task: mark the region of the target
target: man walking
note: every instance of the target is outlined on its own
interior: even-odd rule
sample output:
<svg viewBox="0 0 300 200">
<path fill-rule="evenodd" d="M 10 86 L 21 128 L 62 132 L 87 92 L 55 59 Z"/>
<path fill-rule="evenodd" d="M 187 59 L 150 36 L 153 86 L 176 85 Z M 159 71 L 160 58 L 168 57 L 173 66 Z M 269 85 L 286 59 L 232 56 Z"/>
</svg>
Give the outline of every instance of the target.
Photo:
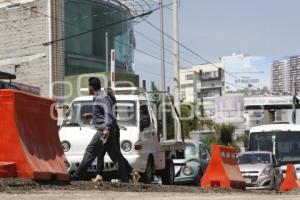
<svg viewBox="0 0 300 200">
<path fill-rule="evenodd" d="M 129 180 L 128 172 L 125 165 L 123 157 L 120 151 L 118 146 L 118 142 L 113 134 L 116 132 L 116 120 L 112 108 L 113 103 L 110 97 L 106 93 L 105 91 L 101 91 L 101 83 L 99 79 L 95 77 L 91 77 L 89 80 L 89 91 L 90 95 L 94 95 L 93 101 L 92 114 L 92 125 L 98 130 L 87 147 L 85 151 L 83 159 L 80 165 L 73 176 L 73 179 L 78 180 L 83 178 L 85 173 L 87 169 L 95 159 L 98 156 L 99 152 L 105 148 L 110 157 L 119 170 L 119 177 L 122 182 L 128 182 Z"/>
<path fill-rule="evenodd" d="M 102 182 L 103 180 L 103 175 L 102 177 L 104 166 L 104 158 L 106 151 L 106 146 L 104 145 L 105 148 L 102 148 L 99 153 L 97 157 L 97 176 L 91 180 L 94 182 Z M 138 182 L 141 177 L 139 173 L 133 169 L 125 157 L 121 154 L 122 157 L 124 161 L 125 166 L 127 171 L 131 177 L 134 183 L 138 183 Z M 115 129 L 114 137 L 116 137 L 117 144 L 119 151 L 120 149 L 120 129 L 115 119 L 115 125 L 116 131 Z M 116 109 L 116 100 L 114 92 L 111 88 L 107 88 L 106 92 L 107 94 L 110 98 L 115 109 Z M 115 116 L 117 116 L 117 114 L 115 111 Z"/>
</svg>

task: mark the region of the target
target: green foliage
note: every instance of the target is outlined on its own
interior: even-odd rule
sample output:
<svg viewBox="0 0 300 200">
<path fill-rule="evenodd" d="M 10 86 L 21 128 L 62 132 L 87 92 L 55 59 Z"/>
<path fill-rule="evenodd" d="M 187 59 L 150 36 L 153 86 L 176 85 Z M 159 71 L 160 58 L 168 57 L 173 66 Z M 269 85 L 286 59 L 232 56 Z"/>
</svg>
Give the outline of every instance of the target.
<svg viewBox="0 0 300 200">
<path fill-rule="evenodd" d="M 220 127 L 219 131 L 220 135 L 219 139 L 222 145 L 228 146 L 233 144 L 234 140 L 233 139 L 233 134 L 235 130 L 235 126 L 231 124 L 221 124 Z"/>
<path fill-rule="evenodd" d="M 183 134 L 185 138 L 190 138 L 190 132 L 199 128 L 198 124 L 198 120 L 194 112 L 195 112 L 193 109 L 194 107 L 192 103 L 189 105 L 185 104 L 181 105 L 181 109 L 180 107 L 181 113 L 181 117 L 185 120 L 181 120 Z"/>
<path fill-rule="evenodd" d="M 210 124 L 211 129 L 213 132 L 213 134 L 207 136 L 207 137 L 204 141 L 204 142 L 210 151 L 213 145 L 216 144 L 228 146 L 232 146 L 232 147 L 236 148 L 237 152 L 241 151 L 240 150 L 239 146 L 237 144 L 238 141 L 233 138 L 233 135 L 235 130 L 235 126 L 231 124 L 218 124 L 212 121 L 211 122 L 210 121 L 211 125 Z"/>
<path fill-rule="evenodd" d="M 236 139 L 237 142 L 242 142 L 245 148 L 247 149 L 248 148 L 249 140 L 249 131 L 246 131 L 243 135 L 239 135 Z"/>
<path fill-rule="evenodd" d="M 204 141 L 203 141 L 204 143 L 207 147 L 210 152 L 211 152 L 212 146 L 215 144 L 220 144 L 220 142 L 218 138 L 214 137 L 214 135 L 208 135 Z"/>
</svg>

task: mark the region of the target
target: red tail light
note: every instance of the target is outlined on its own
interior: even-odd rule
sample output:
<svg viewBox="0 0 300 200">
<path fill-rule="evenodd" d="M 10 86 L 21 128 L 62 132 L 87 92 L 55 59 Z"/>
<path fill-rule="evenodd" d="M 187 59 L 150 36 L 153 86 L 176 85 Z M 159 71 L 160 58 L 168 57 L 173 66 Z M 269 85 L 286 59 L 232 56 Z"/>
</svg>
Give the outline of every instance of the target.
<svg viewBox="0 0 300 200">
<path fill-rule="evenodd" d="M 135 150 L 142 150 L 142 145 L 140 144 L 135 144 L 134 147 Z"/>
</svg>

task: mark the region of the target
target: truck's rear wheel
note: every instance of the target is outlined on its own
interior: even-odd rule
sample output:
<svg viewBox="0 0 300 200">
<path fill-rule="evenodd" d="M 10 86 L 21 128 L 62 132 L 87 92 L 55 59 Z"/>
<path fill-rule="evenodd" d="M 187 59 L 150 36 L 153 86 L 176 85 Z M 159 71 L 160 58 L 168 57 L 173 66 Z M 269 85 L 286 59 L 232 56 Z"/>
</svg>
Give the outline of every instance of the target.
<svg viewBox="0 0 300 200">
<path fill-rule="evenodd" d="M 145 173 L 142 174 L 142 181 L 147 184 L 149 184 L 153 181 L 154 173 L 154 162 L 152 158 L 153 157 L 149 157 L 148 159 L 146 168 Z"/>
<path fill-rule="evenodd" d="M 160 174 L 162 181 L 163 184 L 166 185 L 172 185 L 174 184 L 175 174 L 174 164 L 172 160 L 167 160 L 166 162 L 166 166 L 165 170 L 162 170 Z"/>
</svg>

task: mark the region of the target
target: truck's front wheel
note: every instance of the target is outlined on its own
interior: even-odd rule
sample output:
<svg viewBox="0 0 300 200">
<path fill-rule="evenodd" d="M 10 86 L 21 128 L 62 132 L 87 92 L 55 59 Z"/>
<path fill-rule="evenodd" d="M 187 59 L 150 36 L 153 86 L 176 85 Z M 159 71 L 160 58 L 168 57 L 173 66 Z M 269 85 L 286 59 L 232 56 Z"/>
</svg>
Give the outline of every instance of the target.
<svg viewBox="0 0 300 200">
<path fill-rule="evenodd" d="M 167 160 L 166 163 L 166 167 L 165 169 L 161 171 L 160 176 L 161 176 L 162 182 L 165 185 L 172 185 L 174 184 L 175 174 L 174 164 L 172 160 Z"/>
<path fill-rule="evenodd" d="M 142 181 L 147 184 L 149 184 L 153 181 L 154 171 L 154 162 L 152 157 L 149 157 L 148 159 L 146 168 L 145 173 L 142 174 Z"/>
</svg>

